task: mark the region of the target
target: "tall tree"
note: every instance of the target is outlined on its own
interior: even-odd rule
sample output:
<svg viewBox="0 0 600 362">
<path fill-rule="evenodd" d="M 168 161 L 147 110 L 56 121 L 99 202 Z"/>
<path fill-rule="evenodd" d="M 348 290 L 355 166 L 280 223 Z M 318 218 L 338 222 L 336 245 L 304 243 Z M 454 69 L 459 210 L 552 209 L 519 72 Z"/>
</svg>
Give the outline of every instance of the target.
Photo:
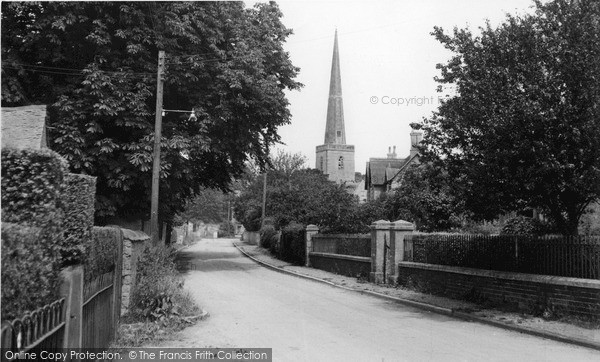
<svg viewBox="0 0 600 362">
<path fill-rule="evenodd" d="M 580 217 L 589 203 L 600 198 L 600 2 L 588 0 L 556 0 L 545 3 L 536 0 L 535 14 L 509 17 L 495 29 L 488 23 L 476 36 L 468 29 L 455 29 L 451 36 L 437 26 L 432 34 L 448 49 L 455 53 L 448 63 L 437 65 L 441 69 L 440 86 L 455 86 L 456 96 L 446 100 L 433 115 L 420 126 L 427 132 L 422 146 L 424 159 L 441 163 L 458 181 L 455 186 L 477 218 L 490 219 L 501 213 L 526 207 L 538 208 L 551 218 L 565 234 L 575 234 Z"/>
<path fill-rule="evenodd" d="M 284 91 L 297 89 L 302 85 L 294 80 L 298 71 L 282 47 L 291 32 L 281 22 L 282 13 L 274 2 L 245 9 L 243 2 L 46 2 L 38 3 L 2 2 L 2 102 L 3 106 L 43 103 L 52 105 L 49 120 L 52 147 L 67 158 L 73 171 L 97 176 L 97 221 L 102 222 L 114 216 L 146 216 L 149 212 L 153 142 L 157 55 L 160 49 L 167 53 L 164 94 L 164 109 L 194 110 L 197 118 L 193 119 L 187 114 L 168 112 L 164 115 L 161 145 L 161 167 L 160 214 L 164 221 L 182 209 L 184 201 L 204 187 L 227 189 L 232 179 L 243 175 L 245 161 L 252 160 L 264 167 L 271 146 L 280 140 L 277 129 L 291 120 Z"/>
<path fill-rule="evenodd" d="M 184 223 L 191 222 L 189 221 L 197 222 L 201 221 L 207 223 L 219 223 L 227 219 L 228 200 L 228 196 L 219 190 L 209 189 L 203 189 L 194 198 L 187 201 L 184 210 L 177 214 L 177 221 Z"/>
<path fill-rule="evenodd" d="M 305 168 L 306 157 L 298 153 L 293 154 L 280 151 L 271 158 L 271 164 L 267 179 L 266 216 L 272 218 L 279 229 L 293 221 L 305 224 L 316 224 L 331 230 L 339 227 L 347 213 L 354 212 L 354 208 L 357 204 L 353 196 L 347 193 L 343 187 L 330 181 L 318 170 Z M 262 177 L 256 177 L 254 181 L 245 188 L 235 200 L 235 219 L 242 221 L 246 227 L 258 227 L 257 221 L 261 213 L 263 182 Z"/>
<path fill-rule="evenodd" d="M 448 231 L 453 228 L 461 226 L 461 221 L 464 211 L 462 203 L 452 192 L 454 184 L 447 173 L 435 165 L 430 163 L 411 165 L 403 175 L 401 186 L 389 193 L 380 201 L 385 207 L 387 219 L 394 220 L 401 219 L 414 222 L 418 230 L 430 232 L 437 231 Z"/>
</svg>

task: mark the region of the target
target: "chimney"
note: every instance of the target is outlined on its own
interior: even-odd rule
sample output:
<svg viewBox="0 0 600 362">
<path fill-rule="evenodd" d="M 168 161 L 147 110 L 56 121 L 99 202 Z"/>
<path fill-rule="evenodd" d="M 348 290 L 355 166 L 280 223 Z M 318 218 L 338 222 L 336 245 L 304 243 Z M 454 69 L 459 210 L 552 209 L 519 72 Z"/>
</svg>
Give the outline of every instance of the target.
<svg viewBox="0 0 600 362">
<path fill-rule="evenodd" d="M 419 151 L 417 147 L 421 142 L 423 137 L 423 133 L 421 131 L 413 130 L 410 134 L 411 140 L 411 144 L 410 157 L 412 157 L 416 155 Z"/>
<path fill-rule="evenodd" d="M 387 158 L 390 159 L 395 159 L 397 157 L 396 152 L 396 146 L 393 146 L 393 153 L 392 151 L 392 147 L 388 147 L 388 151 Z"/>
</svg>

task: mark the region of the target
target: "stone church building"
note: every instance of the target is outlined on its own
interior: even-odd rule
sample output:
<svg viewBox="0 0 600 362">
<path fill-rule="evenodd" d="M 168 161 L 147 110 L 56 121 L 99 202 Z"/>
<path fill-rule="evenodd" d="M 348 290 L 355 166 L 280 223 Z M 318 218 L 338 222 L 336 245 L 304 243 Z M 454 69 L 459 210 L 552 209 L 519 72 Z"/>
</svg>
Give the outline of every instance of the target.
<svg viewBox="0 0 600 362">
<path fill-rule="evenodd" d="M 339 56 L 337 30 L 335 34 L 328 103 L 324 144 L 316 147 L 316 168 L 328 176 L 329 180 L 339 183 L 354 184 L 355 180 L 355 150 L 353 145 L 346 144 L 341 81 L 341 77 Z"/>
<path fill-rule="evenodd" d="M 341 184 L 345 184 L 347 191 L 357 196 L 360 202 L 375 199 L 383 192 L 389 191 L 392 187 L 400 187 L 401 176 L 410 164 L 418 162 L 418 151 L 416 147 L 422 138 L 422 133 L 415 131 L 411 132 L 411 151 L 409 156 L 405 158 L 397 158 L 395 148 L 393 152 L 390 148 L 387 158 L 371 158 L 367 164 L 365 179 L 362 181 L 356 180 L 355 169 L 355 147 L 346 143 L 339 50 L 337 30 L 335 31 L 329 93 L 324 143 L 316 147 L 316 168 L 328 176 L 328 180 Z"/>
</svg>

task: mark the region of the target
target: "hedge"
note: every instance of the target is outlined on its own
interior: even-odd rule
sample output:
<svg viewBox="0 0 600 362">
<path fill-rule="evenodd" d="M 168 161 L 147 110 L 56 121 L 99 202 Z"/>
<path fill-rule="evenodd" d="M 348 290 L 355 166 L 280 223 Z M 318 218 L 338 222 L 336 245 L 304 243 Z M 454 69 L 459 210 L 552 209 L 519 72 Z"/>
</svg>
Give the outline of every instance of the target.
<svg viewBox="0 0 600 362">
<path fill-rule="evenodd" d="M 111 271 L 114 270 L 117 257 L 116 251 L 118 250 L 117 243 L 121 242 L 121 231 L 119 228 L 111 227 L 93 227 L 92 232 L 92 238 L 91 243 L 88 244 L 86 254 L 84 266 L 85 273 L 84 273 L 86 282 L 96 277 Z"/>
<path fill-rule="evenodd" d="M 42 229 L 3 222 L 1 230 L 2 243 L 1 248 L 1 273 L 2 277 L 1 300 L 1 312 L 3 321 L 20 317 L 27 311 L 31 311 L 53 302 L 58 299 L 58 292 L 60 279 L 58 269 L 54 267 L 54 261 L 48 252 L 47 245 L 42 238 Z"/>
<path fill-rule="evenodd" d="M 536 219 L 528 217 L 522 216 L 516 216 L 506 221 L 500 232 L 501 235 L 534 235 L 539 236 L 544 234 L 546 230 L 545 225 L 540 221 Z"/>
<path fill-rule="evenodd" d="M 305 255 L 305 229 L 304 225 L 293 222 L 282 228 L 280 251 L 281 258 L 286 261 L 299 265 L 305 265 L 306 258 Z"/>
<path fill-rule="evenodd" d="M 39 224 L 49 219 L 57 219 L 57 214 L 60 204 L 60 199 L 63 176 L 67 168 L 67 163 L 61 156 L 54 152 L 46 149 L 38 150 L 28 150 L 2 149 L 2 179 L 1 183 L 2 221 L 11 222 L 27 222 Z"/>
<path fill-rule="evenodd" d="M 278 233 L 273 224 L 267 224 L 260 229 L 260 244 L 263 248 L 268 249 L 274 254 L 276 254 L 277 241 L 278 237 Z"/>
<path fill-rule="evenodd" d="M 30 149 L 21 150 L 9 149 L 2 149 L 2 170 L 1 187 L 2 221 L 15 223 L 42 228 L 41 237 L 48 247 L 49 256 L 48 263 L 59 263 L 58 242 L 62 236 L 62 223 L 64 216 L 61 200 L 64 173 L 67 169 L 67 162 L 57 153 L 47 149 L 36 150 Z"/>
<path fill-rule="evenodd" d="M 94 208 L 96 184 L 96 178 L 86 175 L 67 173 L 64 179 L 64 186 L 62 196 L 62 203 L 64 211 L 63 232 L 63 237 L 58 244 L 63 266 L 71 265 L 81 263 L 83 260 L 86 247 L 91 243 L 92 233 L 92 229 L 94 221 Z"/>
<path fill-rule="evenodd" d="M 247 210 L 242 220 L 241 221 L 243 226 L 245 230 L 253 232 L 255 231 L 259 231 L 261 227 L 261 223 L 262 209 L 258 208 L 252 208 Z"/>
</svg>

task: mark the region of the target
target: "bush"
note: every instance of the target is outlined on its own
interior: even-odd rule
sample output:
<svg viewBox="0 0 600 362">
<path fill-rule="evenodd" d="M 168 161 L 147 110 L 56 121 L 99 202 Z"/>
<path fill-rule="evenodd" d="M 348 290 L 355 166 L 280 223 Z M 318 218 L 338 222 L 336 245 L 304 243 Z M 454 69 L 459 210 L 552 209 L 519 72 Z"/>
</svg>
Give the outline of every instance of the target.
<svg viewBox="0 0 600 362">
<path fill-rule="evenodd" d="M 235 230 L 234 226 L 231 222 L 227 221 L 223 221 L 219 226 L 218 235 L 218 237 L 230 237 L 234 236 L 234 230 Z"/>
<path fill-rule="evenodd" d="M 506 221 L 505 225 L 502 228 L 500 234 L 503 235 L 533 235 L 537 236 L 545 234 L 545 228 L 544 224 L 540 221 L 536 219 L 523 216 L 517 216 Z"/>
<path fill-rule="evenodd" d="M 55 262 L 53 255 L 49 254 L 47 246 L 42 238 L 41 228 L 29 227 L 3 222 L 1 233 L 2 240 L 1 249 L 1 271 L 2 277 L 1 300 L 1 312 L 3 320 L 8 320 L 22 316 L 27 311 L 31 311 L 58 300 L 59 276 L 58 268 L 54 268 Z"/>
<path fill-rule="evenodd" d="M 151 320 L 165 320 L 179 315 L 183 312 L 188 312 L 182 309 L 189 309 L 189 303 L 183 303 L 188 297 L 183 288 L 183 281 L 176 269 L 173 249 L 163 245 L 155 246 L 150 245 L 145 247 L 138 261 L 138 268 L 136 278 L 136 284 L 132 296 L 132 314 L 137 317 L 145 318 Z"/>
<path fill-rule="evenodd" d="M 254 232 L 255 231 L 259 231 L 261 227 L 261 223 L 262 211 L 260 208 L 251 208 L 244 214 L 244 218 L 241 221 L 246 231 Z"/>
<path fill-rule="evenodd" d="M 306 260 L 305 237 L 305 229 L 304 225 L 293 222 L 282 229 L 280 251 L 281 259 L 297 265 L 305 265 Z"/>
<path fill-rule="evenodd" d="M 278 233 L 273 224 L 266 224 L 260 230 L 260 244 L 263 248 L 268 249 L 272 252 L 276 246 L 278 237 Z"/>
<path fill-rule="evenodd" d="M 469 222 L 465 225 L 460 228 L 459 232 L 465 234 L 472 234 L 493 235 L 500 234 L 502 229 L 502 224 L 496 221 L 492 222 Z"/>
<path fill-rule="evenodd" d="M 62 266 L 77 264 L 83 261 L 85 251 L 92 238 L 92 229 L 94 221 L 94 206 L 95 198 L 96 178 L 90 176 L 77 174 L 67 173 L 64 178 L 64 188 L 61 196 L 64 213 L 63 230 L 63 238 L 59 241 L 58 246 L 62 261 Z"/>
<path fill-rule="evenodd" d="M 93 227 L 91 234 L 91 241 L 86 246 L 86 253 L 84 262 L 85 280 L 88 281 L 108 272 L 114 270 L 117 257 L 118 243 L 121 242 L 121 229 L 113 227 Z"/>
<path fill-rule="evenodd" d="M 201 317 L 199 307 L 195 302 L 193 296 L 183 288 L 183 281 L 176 270 L 173 249 L 165 245 L 155 246 L 150 245 L 145 247 L 139 259 L 135 286 L 132 297 L 131 312 L 120 321 L 118 338 L 114 345 L 124 347 L 136 347 L 144 345 L 152 345 L 193 324 Z"/>
</svg>

